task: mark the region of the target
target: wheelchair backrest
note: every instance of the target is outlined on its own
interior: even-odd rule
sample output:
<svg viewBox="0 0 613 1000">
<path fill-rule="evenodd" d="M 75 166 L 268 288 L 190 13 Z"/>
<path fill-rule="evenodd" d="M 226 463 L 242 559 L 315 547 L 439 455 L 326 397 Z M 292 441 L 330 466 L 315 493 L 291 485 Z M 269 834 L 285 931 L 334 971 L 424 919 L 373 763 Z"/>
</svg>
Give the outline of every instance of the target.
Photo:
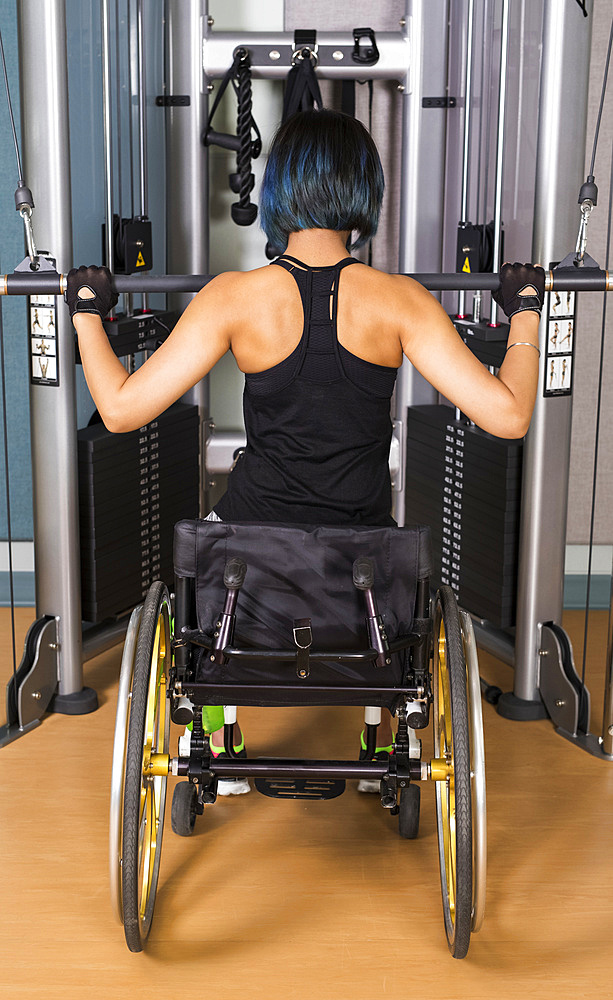
<svg viewBox="0 0 613 1000">
<path fill-rule="evenodd" d="M 226 593 L 223 582 L 225 563 L 237 556 L 247 563 L 247 576 L 238 596 L 235 642 L 275 648 L 291 646 L 294 620 L 311 618 L 314 649 L 344 648 L 357 649 L 366 647 L 364 595 L 353 585 L 353 562 L 360 556 L 370 557 L 374 566 L 374 592 L 390 639 L 411 631 L 417 582 L 431 575 L 430 529 L 426 527 L 301 527 L 275 524 L 231 523 L 184 519 L 175 525 L 174 558 L 176 576 L 194 578 L 198 628 L 211 634 L 223 606 Z"/>
</svg>

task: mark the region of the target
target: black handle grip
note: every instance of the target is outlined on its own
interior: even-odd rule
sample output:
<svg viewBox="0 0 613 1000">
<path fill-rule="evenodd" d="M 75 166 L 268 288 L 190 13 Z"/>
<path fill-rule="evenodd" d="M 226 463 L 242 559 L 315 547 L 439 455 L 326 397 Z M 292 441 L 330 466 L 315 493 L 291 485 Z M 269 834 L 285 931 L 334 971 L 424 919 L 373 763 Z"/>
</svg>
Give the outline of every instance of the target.
<svg viewBox="0 0 613 1000">
<path fill-rule="evenodd" d="M 214 145 L 236 152 L 240 151 L 240 137 L 233 135 L 224 133 L 220 133 L 210 129 L 206 134 L 203 139 L 204 144 L 208 146 Z"/>
<path fill-rule="evenodd" d="M 224 586 L 229 590 L 239 590 L 242 586 L 244 582 L 247 570 L 247 565 L 241 558 L 233 557 L 226 563 L 224 571 Z"/>
<path fill-rule="evenodd" d="M 367 557 L 360 557 L 353 562 L 353 582 L 356 588 L 360 590 L 368 590 L 372 588 L 374 584 L 374 569 L 372 560 Z"/>
</svg>

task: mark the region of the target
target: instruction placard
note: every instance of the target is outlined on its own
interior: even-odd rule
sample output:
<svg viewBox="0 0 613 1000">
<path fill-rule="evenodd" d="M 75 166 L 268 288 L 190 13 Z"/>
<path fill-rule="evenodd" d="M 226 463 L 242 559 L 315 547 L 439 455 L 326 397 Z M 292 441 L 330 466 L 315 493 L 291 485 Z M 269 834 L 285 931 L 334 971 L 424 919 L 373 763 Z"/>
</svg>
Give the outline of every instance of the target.
<svg viewBox="0 0 613 1000">
<path fill-rule="evenodd" d="M 544 374 L 544 396 L 570 395 L 572 391 L 574 348 L 575 312 L 575 291 L 554 291 L 548 294 L 548 303 Z"/>
<path fill-rule="evenodd" d="M 31 364 L 30 375 L 32 383 L 54 386 L 59 386 L 59 377 L 56 322 L 56 298 L 52 295 L 42 295 L 38 294 L 29 298 L 29 312 L 31 355 Z"/>
</svg>

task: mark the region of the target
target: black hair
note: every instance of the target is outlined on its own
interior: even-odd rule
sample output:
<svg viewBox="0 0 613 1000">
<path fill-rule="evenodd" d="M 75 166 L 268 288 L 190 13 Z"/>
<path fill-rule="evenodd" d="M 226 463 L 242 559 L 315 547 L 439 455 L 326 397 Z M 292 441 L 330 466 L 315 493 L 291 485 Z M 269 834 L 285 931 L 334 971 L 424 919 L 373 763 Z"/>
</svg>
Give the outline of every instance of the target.
<svg viewBox="0 0 613 1000">
<path fill-rule="evenodd" d="M 281 249 L 286 247 L 290 233 L 310 229 L 327 229 L 358 233 L 350 248 L 362 246 L 376 234 L 384 189 L 383 169 L 375 143 L 361 122 L 345 114 L 327 110 L 299 111 L 281 125 L 273 139 L 260 192 L 260 222 L 271 244 Z"/>
</svg>

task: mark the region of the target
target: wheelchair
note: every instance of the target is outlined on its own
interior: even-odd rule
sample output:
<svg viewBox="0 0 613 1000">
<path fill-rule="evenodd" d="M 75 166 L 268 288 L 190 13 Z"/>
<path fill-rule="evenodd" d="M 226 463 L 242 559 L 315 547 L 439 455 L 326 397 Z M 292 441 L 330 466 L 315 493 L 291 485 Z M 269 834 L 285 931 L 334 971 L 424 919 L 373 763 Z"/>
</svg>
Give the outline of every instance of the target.
<svg viewBox="0 0 613 1000">
<path fill-rule="evenodd" d="M 485 775 L 480 682 L 475 641 L 470 616 L 458 608 L 453 591 L 446 585 L 431 596 L 430 532 L 427 527 L 305 527 L 189 520 L 174 526 L 175 593 L 171 596 L 163 582 L 155 582 L 130 619 L 122 657 L 113 756 L 110 821 L 110 873 L 112 902 L 131 951 L 143 950 L 151 925 L 159 876 L 168 774 L 185 778 L 175 786 L 171 813 L 173 832 L 188 837 L 198 817 L 215 803 L 219 778 L 253 778 L 259 792 L 287 797 L 330 798 L 343 792 L 346 780 L 365 779 L 379 782 L 381 805 L 399 817 L 399 834 L 409 840 L 419 835 L 420 781 L 434 781 L 440 876 L 445 932 L 452 956 L 459 959 L 467 955 L 471 933 L 480 928 L 484 913 L 486 861 Z M 358 760 L 314 760 L 250 758 L 234 753 L 233 731 L 237 705 L 267 706 L 364 705 L 366 746 Z M 207 707 L 224 705 L 224 755 L 212 756 L 206 724 Z M 385 707 L 398 719 L 392 753 L 375 755 L 377 724 Z M 170 720 L 194 723 L 188 756 L 170 756 Z M 434 759 L 423 760 L 419 735 L 433 715 Z"/>
</svg>

